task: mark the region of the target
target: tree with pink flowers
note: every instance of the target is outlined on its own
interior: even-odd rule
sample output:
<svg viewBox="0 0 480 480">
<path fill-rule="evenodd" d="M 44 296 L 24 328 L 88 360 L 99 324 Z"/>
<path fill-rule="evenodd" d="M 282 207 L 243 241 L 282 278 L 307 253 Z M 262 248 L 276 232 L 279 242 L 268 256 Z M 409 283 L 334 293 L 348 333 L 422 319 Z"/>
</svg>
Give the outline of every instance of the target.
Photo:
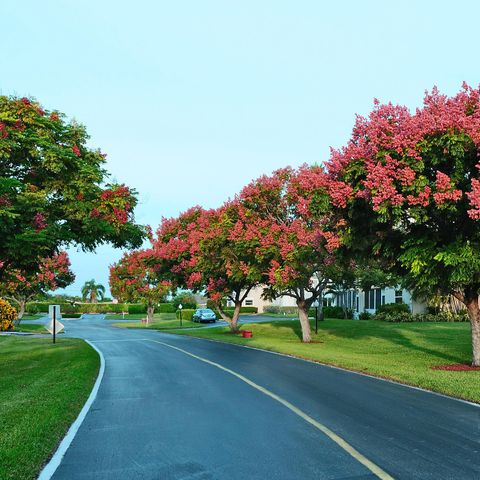
<svg viewBox="0 0 480 480">
<path fill-rule="evenodd" d="M 26 270 L 22 270 L 14 269 L 6 271 L 0 285 L 0 294 L 5 298 L 17 304 L 18 320 L 21 320 L 25 312 L 26 303 L 38 295 L 53 291 L 59 288 L 64 288 L 69 285 L 75 280 L 75 276 L 70 269 L 70 262 L 66 252 L 62 251 L 52 256 L 40 260 L 38 273 L 33 273 Z"/>
<path fill-rule="evenodd" d="M 238 202 L 228 202 L 217 210 L 204 210 L 199 207 L 192 208 L 175 219 L 165 219 L 157 232 L 157 238 L 153 243 L 160 267 L 171 279 L 176 286 L 203 292 L 214 302 L 223 319 L 229 323 L 232 332 L 238 331 L 238 320 L 243 302 L 252 288 L 262 280 L 263 276 L 255 257 L 255 250 L 250 243 L 243 240 L 237 241 L 234 232 L 238 218 Z M 226 300 L 231 301 L 234 307 L 233 314 L 227 313 L 223 305 Z"/>
<path fill-rule="evenodd" d="M 330 201 L 327 188 L 329 181 L 322 168 L 305 166 L 296 171 L 290 168 L 281 169 L 268 176 L 262 176 L 244 188 L 238 197 L 239 207 L 239 217 L 231 236 L 238 242 L 248 242 L 255 248 L 256 269 L 264 273 L 264 297 L 272 299 L 282 296 L 292 297 L 297 304 L 302 332 L 302 340 L 307 343 L 311 341 L 311 332 L 308 314 L 311 304 L 319 299 L 329 283 L 343 277 L 350 268 L 348 264 L 344 265 L 335 253 L 340 246 L 340 233 L 343 223 L 333 226 L 330 214 Z"/>
<path fill-rule="evenodd" d="M 116 263 L 110 267 L 110 275 L 109 277 L 110 289 L 114 297 L 123 302 L 137 302 L 145 305 L 147 314 L 147 323 L 151 323 L 153 320 L 155 305 L 164 300 L 171 287 L 171 283 L 160 276 L 158 271 L 152 264 L 152 254 L 151 250 L 135 250 L 124 254 L 122 258 Z"/>
<path fill-rule="evenodd" d="M 403 276 L 406 283 L 417 295 L 427 297 L 438 293 L 453 295 L 465 305 L 470 319 L 472 335 L 473 365 L 480 366 L 480 310 L 479 306 L 480 276 L 480 90 L 464 85 L 461 91 L 452 97 L 440 94 L 436 88 L 425 96 L 423 107 L 412 113 L 406 107 L 376 102 L 368 118 L 357 117 L 351 139 L 343 149 L 333 151 L 327 167 L 330 178 L 329 193 L 336 212 L 348 225 L 344 239 L 352 254 L 377 258 L 389 268 Z"/>
</svg>

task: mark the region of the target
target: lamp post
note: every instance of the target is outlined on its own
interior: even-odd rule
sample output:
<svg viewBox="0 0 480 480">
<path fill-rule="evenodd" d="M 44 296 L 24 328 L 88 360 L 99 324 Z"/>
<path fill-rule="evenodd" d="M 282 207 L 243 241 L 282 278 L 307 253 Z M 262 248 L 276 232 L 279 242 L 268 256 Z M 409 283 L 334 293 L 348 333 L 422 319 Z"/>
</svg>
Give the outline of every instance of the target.
<svg viewBox="0 0 480 480">
<path fill-rule="evenodd" d="M 180 324 L 181 328 L 183 326 L 182 319 L 182 311 L 183 307 L 181 303 L 180 305 L 179 303 L 178 308 L 180 312 Z"/>
</svg>

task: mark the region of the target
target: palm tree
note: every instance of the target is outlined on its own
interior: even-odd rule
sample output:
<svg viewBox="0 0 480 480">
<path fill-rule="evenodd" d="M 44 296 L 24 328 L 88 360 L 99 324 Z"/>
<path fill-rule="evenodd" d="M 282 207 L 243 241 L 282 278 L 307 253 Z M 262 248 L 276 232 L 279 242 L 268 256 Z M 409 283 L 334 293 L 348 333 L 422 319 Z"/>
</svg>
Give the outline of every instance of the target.
<svg viewBox="0 0 480 480">
<path fill-rule="evenodd" d="M 105 293 L 105 288 L 102 284 L 97 284 L 93 278 L 92 280 L 85 282 L 81 290 L 83 300 L 86 300 L 88 298 L 89 303 L 96 303 L 98 299 L 103 300 Z"/>
</svg>

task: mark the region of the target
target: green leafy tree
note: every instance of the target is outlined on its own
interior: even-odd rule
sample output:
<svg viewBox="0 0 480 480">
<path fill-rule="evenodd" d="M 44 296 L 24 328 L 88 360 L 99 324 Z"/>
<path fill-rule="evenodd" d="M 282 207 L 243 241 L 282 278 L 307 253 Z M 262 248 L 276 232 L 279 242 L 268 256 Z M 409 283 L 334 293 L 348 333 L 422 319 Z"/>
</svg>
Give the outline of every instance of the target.
<svg viewBox="0 0 480 480">
<path fill-rule="evenodd" d="M 137 203 L 136 192 L 123 185 L 108 182 L 108 174 L 104 168 L 105 155 L 87 146 L 88 135 L 84 127 L 74 121 L 67 121 L 64 115 L 56 111 L 45 111 L 40 104 L 31 99 L 0 96 L 0 278 L 9 270 L 19 270 L 27 272 L 38 272 L 40 267 L 39 259 L 50 257 L 67 245 L 75 244 L 89 252 L 102 243 L 110 243 L 117 247 L 136 247 L 140 245 L 146 231 L 134 222 L 133 210 Z"/>
<path fill-rule="evenodd" d="M 195 296 L 192 292 L 188 291 L 184 291 L 182 292 L 178 292 L 174 297 L 172 301 L 175 308 L 177 309 L 181 303 L 182 308 L 189 309 L 197 309 L 197 304 Z"/>
<path fill-rule="evenodd" d="M 92 280 L 85 282 L 81 289 L 82 297 L 83 300 L 87 300 L 91 303 L 95 303 L 99 300 L 103 300 L 105 293 L 105 287 L 101 284 L 97 284 L 93 278 Z"/>
<path fill-rule="evenodd" d="M 464 85 L 463 89 L 452 98 L 442 95 L 435 89 L 425 97 L 424 107 L 411 114 L 407 107 L 377 104 L 368 118 L 358 117 L 350 142 L 341 150 L 333 151 L 327 167 L 330 178 L 330 196 L 338 214 L 348 225 L 344 239 L 353 254 L 378 259 L 388 269 L 401 276 L 405 284 L 421 297 L 428 298 L 434 295 L 452 295 L 465 305 L 470 319 L 472 335 L 473 365 L 480 366 L 480 309 L 479 305 L 480 279 L 480 91 Z"/>
</svg>

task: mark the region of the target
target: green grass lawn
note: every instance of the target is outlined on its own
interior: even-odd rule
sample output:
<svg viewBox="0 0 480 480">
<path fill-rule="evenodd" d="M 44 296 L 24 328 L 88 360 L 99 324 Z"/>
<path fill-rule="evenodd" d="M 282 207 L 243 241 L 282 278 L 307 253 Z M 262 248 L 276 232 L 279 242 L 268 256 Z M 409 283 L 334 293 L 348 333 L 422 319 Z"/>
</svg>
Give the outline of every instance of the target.
<svg viewBox="0 0 480 480">
<path fill-rule="evenodd" d="M 130 320 L 138 320 L 146 318 L 146 314 L 144 313 L 142 314 L 125 314 L 125 317 L 121 314 L 107 314 L 105 318 L 107 320 L 117 320 L 121 319 Z M 154 321 L 167 320 L 172 320 L 176 318 L 174 313 L 154 313 Z"/>
<path fill-rule="evenodd" d="M 61 338 L 54 346 L 50 339 L 6 336 L 0 338 L 0 479 L 5 480 L 34 479 L 43 465 L 49 458 L 82 408 L 91 391 L 99 369 L 99 355 L 83 340 Z"/>
<path fill-rule="evenodd" d="M 152 323 L 148 325 L 142 323 L 138 320 L 145 318 L 146 314 L 137 314 L 125 315 L 125 320 L 134 320 L 131 322 L 124 322 L 112 323 L 113 326 L 125 328 L 142 328 L 160 330 L 168 330 L 184 328 L 196 328 L 204 325 L 185 320 L 182 320 L 182 327 L 180 327 L 180 320 L 176 318 L 175 313 L 158 313 L 154 314 L 154 318 Z M 111 315 L 121 320 L 122 316 Z M 106 319 L 110 319 L 110 314 Z"/>
<path fill-rule="evenodd" d="M 466 323 L 405 323 L 401 324 L 373 321 L 337 320 L 330 319 L 319 323 L 318 336 L 313 332 L 314 343 L 304 345 L 300 340 L 300 327 L 298 321 L 288 321 L 245 325 L 241 328 L 253 330 L 253 338 L 249 339 L 229 333 L 227 327 L 189 331 L 178 330 L 172 333 L 187 335 L 266 349 L 387 378 L 480 403 L 480 371 L 458 372 L 432 370 L 431 366 L 459 363 L 469 363 L 471 359 L 470 326 Z"/>
<path fill-rule="evenodd" d="M 39 333 L 44 334 L 48 334 L 49 332 L 45 329 L 44 325 L 38 324 L 28 324 L 22 323 L 19 325 L 15 326 L 14 331 L 19 332 Z"/>
<path fill-rule="evenodd" d="M 22 316 L 22 320 L 35 320 L 43 317 L 49 314 L 45 313 L 43 314 L 35 314 L 33 315 L 25 314 Z"/>
</svg>

